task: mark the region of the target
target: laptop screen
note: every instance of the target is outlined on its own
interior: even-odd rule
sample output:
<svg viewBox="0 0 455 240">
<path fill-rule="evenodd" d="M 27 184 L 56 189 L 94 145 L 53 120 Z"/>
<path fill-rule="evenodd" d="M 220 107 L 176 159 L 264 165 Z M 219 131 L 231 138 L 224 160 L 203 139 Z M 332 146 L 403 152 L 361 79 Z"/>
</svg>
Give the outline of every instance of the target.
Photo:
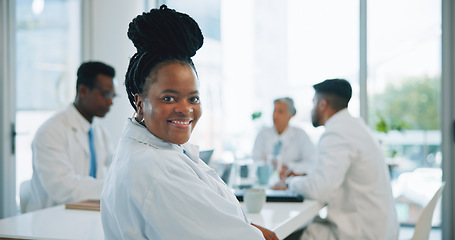
<svg viewBox="0 0 455 240">
<path fill-rule="evenodd" d="M 200 151 L 199 154 L 200 159 L 202 160 L 208 165 L 210 161 L 212 155 L 214 151 L 213 149 L 209 150 Z"/>
<path fill-rule="evenodd" d="M 295 193 L 288 190 L 278 190 L 266 189 L 266 201 L 269 202 L 303 202 L 304 198 L 300 195 Z M 243 201 L 243 197 L 245 189 L 236 189 L 235 188 L 234 193 L 239 201 Z"/>
</svg>

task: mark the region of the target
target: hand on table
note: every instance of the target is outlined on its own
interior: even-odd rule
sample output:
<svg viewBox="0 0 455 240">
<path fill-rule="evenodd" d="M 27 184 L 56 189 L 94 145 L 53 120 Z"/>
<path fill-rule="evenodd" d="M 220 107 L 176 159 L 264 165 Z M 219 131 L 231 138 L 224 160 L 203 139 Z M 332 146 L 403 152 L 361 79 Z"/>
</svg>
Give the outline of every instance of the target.
<svg viewBox="0 0 455 240">
<path fill-rule="evenodd" d="M 275 233 L 272 231 L 260 226 L 253 223 L 250 224 L 257 228 L 261 231 L 263 235 L 266 240 L 279 240 Z"/>
<path fill-rule="evenodd" d="M 285 179 L 294 173 L 292 171 L 288 169 L 286 165 L 282 165 L 281 170 L 279 174 L 280 175 L 280 179 Z"/>
<path fill-rule="evenodd" d="M 271 187 L 274 190 L 286 190 L 287 188 L 286 179 L 291 176 L 306 176 L 306 173 L 301 174 L 297 174 L 287 168 L 287 166 L 283 165 L 282 164 L 282 168 L 280 172 L 280 179 L 276 184 Z"/>
<path fill-rule="evenodd" d="M 292 171 L 293 170 L 288 169 L 286 165 L 282 165 L 280 173 L 280 179 L 285 179 L 291 176 L 303 176 L 307 175 L 305 173 L 301 174 L 297 174 Z"/>
<path fill-rule="evenodd" d="M 285 190 L 287 189 L 287 185 L 286 184 L 285 179 L 280 179 L 276 184 L 271 187 L 271 189 L 276 190 Z"/>
</svg>

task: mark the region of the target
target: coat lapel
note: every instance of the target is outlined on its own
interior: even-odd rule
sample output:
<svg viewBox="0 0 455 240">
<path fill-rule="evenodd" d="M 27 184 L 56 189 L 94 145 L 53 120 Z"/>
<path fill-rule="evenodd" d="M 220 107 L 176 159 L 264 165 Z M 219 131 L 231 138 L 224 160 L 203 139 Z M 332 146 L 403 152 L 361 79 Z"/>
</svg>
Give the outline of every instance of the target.
<svg viewBox="0 0 455 240">
<path fill-rule="evenodd" d="M 88 132 L 84 132 L 83 130 L 78 124 L 76 116 L 71 116 L 71 111 L 68 116 L 67 122 L 71 127 L 72 133 L 76 142 L 75 144 L 79 144 L 86 154 L 90 155 L 90 152 L 88 144 Z"/>
</svg>

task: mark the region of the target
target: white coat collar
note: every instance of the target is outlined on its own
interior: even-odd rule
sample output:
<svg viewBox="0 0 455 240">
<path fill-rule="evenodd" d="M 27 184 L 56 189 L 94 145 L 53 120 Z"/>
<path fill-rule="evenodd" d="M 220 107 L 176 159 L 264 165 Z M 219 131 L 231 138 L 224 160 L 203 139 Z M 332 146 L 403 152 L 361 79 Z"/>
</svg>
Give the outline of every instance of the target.
<svg viewBox="0 0 455 240">
<path fill-rule="evenodd" d="M 148 131 L 146 127 L 140 124 L 135 122 L 132 118 L 129 118 L 125 126 L 125 130 L 124 137 L 146 144 L 154 148 L 159 149 L 166 149 L 178 151 L 183 153 L 183 150 L 185 150 L 187 155 L 193 162 L 198 163 L 199 157 L 199 148 L 198 146 L 187 143 L 180 145 L 174 144 L 157 137 Z"/>
<path fill-rule="evenodd" d="M 347 108 L 345 108 L 337 112 L 333 115 L 326 121 L 325 126 L 326 128 L 330 126 L 333 122 L 337 122 L 340 119 L 346 118 L 351 116 Z"/>
<path fill-rule="evenodd" d="M 76 141 L 77 141 L 87 154 L 90 154 L 90 152 L 88 144 L 88 132 L 91 126 L 90 122 L 82 116 L 82 115 L 73 104 L 70 104 L 65 111 L 68 113 L 67 116 L 67 122 L 68 124 L 71 128 L 75 136 Z M 94 122 L 93 120 L 92 125 Z"/>
</svg>

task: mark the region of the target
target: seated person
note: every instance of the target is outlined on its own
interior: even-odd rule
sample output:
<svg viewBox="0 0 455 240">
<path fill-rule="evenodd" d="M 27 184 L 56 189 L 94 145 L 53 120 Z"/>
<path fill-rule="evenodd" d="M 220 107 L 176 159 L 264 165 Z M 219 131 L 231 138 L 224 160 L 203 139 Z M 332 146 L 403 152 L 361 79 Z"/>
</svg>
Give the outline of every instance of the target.
<svg viewBox="0 0 455 240">
<path fill-rule="evenodd" d="M 290 127 L 289 122 L 296 113 L 293 99 L 287 97 L 274 100 L 273 127 L 265 128 L 258 133 L 254 144 L 252 156 L 255 161 L 260 161 L 279 160 L 281 165 L 280 169 L 282 172 L 281 177 L 284 178 L 291 175 L 304 174 L 314 166 L 315 156 L 315 146 L 305 131 L 297 127 L 291 126 Z"/>
<path fill-rule="evenodd" d="M 33 157 L 32 161 L 33 167 L 33 175 L 31 180 L 29 197 L 25 212 L 77 201 L 89 199 L 100 199 L 103 182 L 113 154 L 113 147 L 106 131 L 97 121 L 95 117 L 104 117 L 109 111 L 112 104 L 112 99 L 115 95 L 113 79 L 115 75 L 115 71 L 112 67 L 100 62 L 85 62 L 79 68 L 77 72 L 76 94 L 75 101 L 64 110 L 56 114 L 45 122 L 36 133 L 32 145 Z"/>
<path fill-rule="evenodd" d="M 301 194 L 307 199 L 313 199 L 327 204 L 327 219 L 317 219 L 304 230 L 300 238 L 305 240 L 358 239 L 379 239 L 384 240 L 397 239 L 399 227 L 391 187 L 390 178 L 383 153 L 379 144 L 365 123 L 360 119 L 352 117 L 347 109 L 352 92 L 349 82 L 343 79 L 330 79 L 314 85 L 315 95 L 313 99 L 312 120 L 314 127 L 325 126 L 325 131 L 320 138 L 317 148 L 317 154 L 318 158 L 314 170 L 305 176 L 292 176 L 287 179 L 288 188 L 292 191 Z"/>
<path fill-rule="evenodd" d="M 198 147 L 187 142 L 202 113 L 197 74 L 191 58 L 203 44 L 203 36 L 197 23 L 188 15 L 177 12 L 163 5 L 159 8 L 135 17 L 129 26 L 128 35 L 138 50 L 130 60 L 125 82 L 129 101 L 136 112 L 135 116 L 127 121 L 103 189 L 101 200 L 101 218 L 106 239 L 201 239 L 278 239 L 274 233 L 266 229 L 250 223 L 235 196 L 212 168 L 208 167 L 199 157 Z"/>
</svg>

